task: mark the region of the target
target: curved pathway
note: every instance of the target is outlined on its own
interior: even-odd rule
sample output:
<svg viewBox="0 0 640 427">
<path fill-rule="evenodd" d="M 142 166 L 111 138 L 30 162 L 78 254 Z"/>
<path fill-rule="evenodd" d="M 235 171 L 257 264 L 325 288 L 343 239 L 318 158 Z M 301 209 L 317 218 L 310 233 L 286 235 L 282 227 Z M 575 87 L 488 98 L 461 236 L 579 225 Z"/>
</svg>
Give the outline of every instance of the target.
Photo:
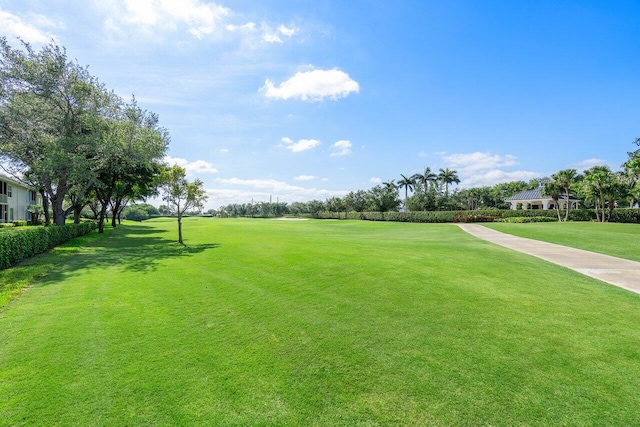
<svg viewBox="0 0 640 427">
<path fill-rule="evenodd" d="M 504 233 L 476 224 L 458 224 L 463 230 L 474 236 L 510 249 L 531 255 L 574 270 L 578 272 L 636 293 L 640 293 L 640 262 L 633 261 L 550 243 L 515 236 Z"/>
</svg>

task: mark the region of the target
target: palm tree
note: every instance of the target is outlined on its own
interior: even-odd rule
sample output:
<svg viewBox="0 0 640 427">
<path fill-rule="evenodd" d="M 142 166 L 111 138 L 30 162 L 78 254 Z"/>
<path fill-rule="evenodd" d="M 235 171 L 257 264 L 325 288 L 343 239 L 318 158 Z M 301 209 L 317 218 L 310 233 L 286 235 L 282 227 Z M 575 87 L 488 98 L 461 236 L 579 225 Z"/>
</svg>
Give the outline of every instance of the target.
<svg viewBox="0 0 640 427">
<path fill-rule="evenodd" d="M 562 220 L 560 212 L 559 200 L 559 196 L 563 189 L 563 188 L 558 181 L 552 179 L 544 184 L 543 189 L 543 194 L 551 197 L 554 201 L 558 219 L 560 223 Z"/>
<path fill-rule="evenodd" d="M 395 180 L 392 180 L 384 182 L 381 184 L 388 190 L 395 190 L 397 187 L 395 183 Z"/>
<path fill-rule="evenodd" d="M 403 188 L 404 186 L 405 192 L 405 201 L 404 206 L 405 214 L 407 211 L 407 206 L 408 190 L 412 190 L 413 191 L 415 183 L 413 177 L 406 177 L 405 175 L 401 174 L 401 178 L 398 183 L 398 188 Z"/>
<path fill-rule="evenodd" d="M 438 176 L 431 171 L 430 167 L 426 167 L 423 174 L 418 173 L 414 174 L 411 178 L 413 179 L 415 183 L 420 183 L 423 187 L 425 192 L 432 188 L 432 184 L 438 179 Z"/>
<path fill-rule="evenodd" d="M 595 166 L 585 171 L 585 174 L 583 187 L 589 195 L 593 196 L 595 200 L 596 217 L 598 221 L 605 222 L 606 217 L 605 212 L 605 199 L 608 195 L 613 179 L 613 175 L 608 166 Z M 600 214 L 599 209 L 601 209 L 601 216 Z"/>
<path fill-rule="evenodd" d="M 570 189 L 573 184 L 578 181 L 578 175 L 576 169 L 566 169 L 558 172 L 552 175 L 552 180 L 556 182 L 564 191 L 566 207 L 565 216 L 565 222 L 568 221 L 569 214 L 571 205 L 570 200 Z"/>
<path fill-rule="evenodd" d="M 445 186 L 445 196 L 448 197 L 448 186 L 453 183 L 459 184 L 460 180 L 455 170 L 451 170 L 448 168 L 443 169 L 439 169 L 440 173 L 439 172 L 438 178 Z"/>
</svg>

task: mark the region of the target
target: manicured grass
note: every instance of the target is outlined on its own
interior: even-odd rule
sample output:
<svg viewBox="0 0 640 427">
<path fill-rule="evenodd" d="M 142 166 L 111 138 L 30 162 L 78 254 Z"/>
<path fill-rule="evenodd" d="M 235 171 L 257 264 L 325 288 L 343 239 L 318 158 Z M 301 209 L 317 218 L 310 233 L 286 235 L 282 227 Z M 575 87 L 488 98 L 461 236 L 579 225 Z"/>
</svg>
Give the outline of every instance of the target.
<svg viewBox="0 0 640 427">
<path fill-rule="evenodd" d="M 26 260 L 8 269 L 0 270 L 0 310 L 14 298 L 19 295 L 39 277 L 43 276 L 57 265 L 66 262 L 69 257 L 81 251 L 83 247 L 90 245 L 93 240 L 104 237 L 111 231 L 111 227 L 105 227 L 105 234 L 101 235 L 95 231 L 87 235 L 75 238 L 65 244 L 59 246 L 44 254 Z M 27 229 L 27 227 L 20 227 L 20 229 Z"/>
<path fill-rule="evenodd" d="M 523 237 L 554 243 L 637 261 L 640 261 L 640 224 L 599 223 L 595 222 L 554 222 L 550 223 L 528 223 L 524 224 L 504 223 L 485 223 L 484 225 L 499 231 Z"/>
<path fill-rule="evenodd" d="M 453 225 L 328 221 L 227 220 L 191 218 L 184 225 L 186 248 L 177 244 L 175 220 L 160 219 L 118 228 L 107 238 L 97 240 L 60 264 L 0 313 L 0 425 L 581 425 L 640 425 L 640 296 L 553 265 L 474 238 Z"/>
</svg>

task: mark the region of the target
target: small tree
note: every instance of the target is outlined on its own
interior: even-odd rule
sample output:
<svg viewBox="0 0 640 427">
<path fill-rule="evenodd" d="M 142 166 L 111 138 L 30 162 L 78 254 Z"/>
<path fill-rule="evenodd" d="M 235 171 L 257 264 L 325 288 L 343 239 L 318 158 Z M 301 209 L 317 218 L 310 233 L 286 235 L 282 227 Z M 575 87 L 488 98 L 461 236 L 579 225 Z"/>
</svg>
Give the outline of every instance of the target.
<svg viewBox="0 0 640 427">
<path fill-rule="evenodd" d="M 189 182 L 186 178 L 186 173 L 185 169 L 177 165 L 166 169 L 163 175 L 161 187 L 163 195 L 163 200 L 168 203 L 169 208 L 177 214 L 179 238 L 179 243 L 183 245 L 182 224 L 182 217 L 188 210 L 196 208 L 202 208 L 204 203 L 208 198 L 203 187 L 203 182 L 197 178 L 193 182 Z"/>
</svg>

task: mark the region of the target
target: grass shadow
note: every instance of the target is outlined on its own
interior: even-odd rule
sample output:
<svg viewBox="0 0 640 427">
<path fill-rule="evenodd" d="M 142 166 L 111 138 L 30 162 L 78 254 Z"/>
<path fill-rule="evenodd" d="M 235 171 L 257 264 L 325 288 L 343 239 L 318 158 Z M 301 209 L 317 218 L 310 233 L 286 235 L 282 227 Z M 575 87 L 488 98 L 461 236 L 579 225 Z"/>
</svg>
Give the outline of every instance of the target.
<svg viewBox="0 0 640 427">
<path fill-rule="evenodd" d="M 38 283 L 42 285 L 52 284 L 65 279 L 79 270 L 86 268 L 104 269 L 116 266 L 122 270 L 136 272 L 153 272 L 167 259 L 186 258 L 220 247 L 220 243 L 211 243 L 188 245 L 183 245 L 174 240 L 161 236 L 165 231 L 142 225 L 131 227 L 124 225 L 111 231 L 108 236 L 98 236 L 92 233 L 92 238 L 85 237 L 72 240 L 48 253 L 33 258 L 3 272 L 3 281 L 7 280 L 23 288 L 26 281 L 33 282 L 37 279 Z M 37 264 L 39 272 L 31 271 Z M 0 297 L 0 307 L 3 305 Z"/>
</svg>

